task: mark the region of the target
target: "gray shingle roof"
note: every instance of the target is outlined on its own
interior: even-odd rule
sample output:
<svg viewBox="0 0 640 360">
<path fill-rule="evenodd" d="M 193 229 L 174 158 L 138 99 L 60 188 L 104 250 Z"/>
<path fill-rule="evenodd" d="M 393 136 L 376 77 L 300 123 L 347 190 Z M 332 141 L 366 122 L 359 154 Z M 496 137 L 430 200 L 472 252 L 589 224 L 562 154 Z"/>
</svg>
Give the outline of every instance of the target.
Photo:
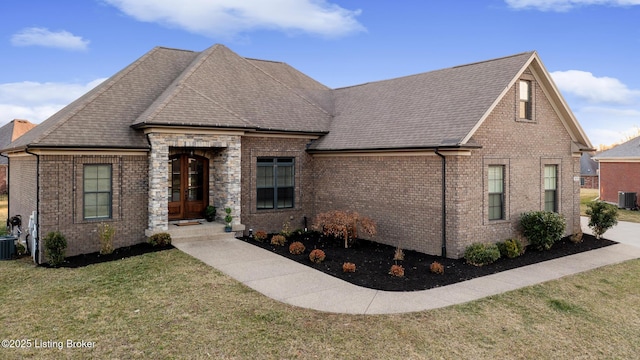
<svg viewBox="0 0 640 360">
<path fill-rule="evenodd" d="M 580 162 L 580 168 L 581 166 L 580 174 L 586 176 L 594 176 L 598 175 L 598 163 L 592 159 L 592 155 L 586 152 L 581 155 Z"/>
<path fill-rule="evenodd" d="M 523 67 L 534 53 L 530 52 L 508 57 L 410 76 L 335 90 L 335 118 L 328 134 L 313 144 L 311 148 L 319 150 L 406 148 L 460 144 Z"/>
<path fill-rule="evenodd" d="M 597 160 L 604 159 L 614 159 L 631 158 L 640 159 L 640 135 L 622 144 L 616 146 L 608 150 L 602 152 L 597 155 L 593 158 Z"/>
<path fill-rule="evenodd" d="M 244 59 L 221 45 L 216 45 L 203 52 L 163 94 L 152 106 L 133 123 L 137 127 L 153 125 L 183 125 L 248 128 L 266 130 L 316 132 L 327 132 L 332 115 L 307 97 L 323 91 L 328 94 L 330 90 L 285 64 Z"/>
<path fill-rule="evenodd" d="M 204 51 L 196 52 L 157 47 L 57 113 L 5 149 L 17 151 L 26 147 L 115 148 L 147 149 L 149 145 L 140 128 L 159 126 L 191 126 L 213 128 L 237 128 L 252 131 L 277 131 L 325 134 L 311 145 L 311 150 L 387 149 L 466 145 L 475 130 L 508 88 L 529 64 L 534 64 L 541 72 L 546 72 L 532 52 L 405 77 L 332 90 L 284 63 L 243 58 L 221 45 L 215 45 Z M 575 141 L 590 145 L 570 110 L 561 105 Z M 552 91 L 555 101 L 563 102 L 559 93 Z"/>
<path fill-rule="evenodd" d="M 142 132 L 133 130 L 129 127 L 135 119 L 149 107 L 199 53 L 157 47 L 46 120 L 31 131 L 9 145 L 8 149 L 18 149 L 26 146 L 35 147 L 97 147 L 120 148 L 148 148 L 148 144 Z"/>
<path fill-rule="evenodd" d="M 14 141 L 35 127 L 37 125 L 32 123 L 27 120 L 18 119 L 14 119 L 9 122 L 1 127 L 0 128 L 0 149 L 1 149 L 7 146 L 13 141 Z M 0 157 L 0 164 L 8 164 L 8 159 L 5 157 Z"/>
</svg>

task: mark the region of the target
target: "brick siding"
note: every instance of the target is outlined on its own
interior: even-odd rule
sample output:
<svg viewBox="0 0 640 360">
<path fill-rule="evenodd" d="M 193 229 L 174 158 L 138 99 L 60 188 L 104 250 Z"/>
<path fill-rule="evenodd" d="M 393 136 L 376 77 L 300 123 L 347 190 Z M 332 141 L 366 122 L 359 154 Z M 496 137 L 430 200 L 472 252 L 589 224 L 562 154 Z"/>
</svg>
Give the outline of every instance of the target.
<svg viewBox="0 0 640 360">
<path fill-rule="evenodd" d="M 618 191 L 629 192 L 636 192 L 640 198 L 640 162 L 600 162 L 600 196 L 602 200 L 618 204 Z"/>
<path fill-rule="evenodd" d="M 51 231 L 59 231 L 66 237 L 68 245 L 66 252 L 66 256 L 99 251 L 99 243 L 96 230 L 100 222 L 108 223 L 115 227 L 116 232 L 113 241 L 114 248 L 129 246 L 145 241 L 145 230 L 147 222 L 148 176 L 148 161 L 146 156 L 40 156 L 40 241 Z M 83 170 L 85 164 L 112 164 L 112 218 L 101 220 L 84 220 L 83 215 Z M 39 258 L 44 262 L 44 254 L 42 250 Z M 12 163 L 12 174 L 14 169 Z"/>
<path fill-rule="evenodd" d="M 242 137 L 242 168 L 241 173 L 242 185 L 241 194 L 242 200 L 241 221 L 245 226 L 245 235 L 249 229 L 271 232 L 279 232 L 282 228 L 284 223 L 288 222 L 292 230 L 304 228 L 304 217 L 307 216 L 309 228 L 313 214 L 314 204 L 314 189 L 313 180 L 314 168 L 311 156 L 306 153 L 306 147 L 312 139 L 302 138 L 278 138 L 256 137 Z M 257 157 L 285 157 L 294 158 L 294 179 L 295 183 L 294 208 L 288 209 L 271 209 L 257 210 L 256 199 L 256 177 Z"/>
<path fill-rule="evenodd" d="M 23 230 L 27 230 L 29 215 L 36 210 L 36 156 L 23 156 L 21 157 L 14 157 L 10 158 L 9 162 L 11 169 L 9 173 L 9 181 L 10 187 L 8 216 L 11 217 L 17 215 L 21 215 L 23 222 Z"/>
<path fill-rule="evenodd" d="M 0 194 L 6 194 L 8 191 L 7 182 L 7 178 L 8 166 L 5 164 L 0 164 Z"/>
</svg>

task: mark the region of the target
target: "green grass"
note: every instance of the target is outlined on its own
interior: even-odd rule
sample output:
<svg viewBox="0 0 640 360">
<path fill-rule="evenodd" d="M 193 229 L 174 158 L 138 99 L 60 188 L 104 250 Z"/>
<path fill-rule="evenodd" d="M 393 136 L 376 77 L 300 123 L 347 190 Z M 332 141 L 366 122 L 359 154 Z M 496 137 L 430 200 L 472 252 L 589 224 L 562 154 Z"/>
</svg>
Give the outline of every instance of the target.
<svg viewBox="0 0 640 360">
<path fill-rule="evenodd" d="M 580 212 L 582 216 L 586 216 L 587 203 L 597 198 L 599 194 L 598 189 L 581 189 L 580 194 Z M 618 220 L 631 222 L 640 223 L 640 211 L 636 211 L 620 209 L 618 211 L 619 215 Z"/>
<path fill-rule="evenodd" d="M 69 339 L 95 342 L 95 349 L 0 349 L 0 358 L 121 358 L 264 359 L 433 359 L 486 359 L 505 358 L 514 359 L 635 358 L 639 352 L 640 294 L 640 260 L 631 261 L 468 303 L 436 310 L 405 314 L 368 316 L 332 314 L 297 308 L 269 299 L 177 250 L 172 250 L 76 269 L 48 269 L 34 266 L 26 259 L 0 262 L 0 338 L 5 339 L 20 339 L 65 341 Z"/>
</svg>

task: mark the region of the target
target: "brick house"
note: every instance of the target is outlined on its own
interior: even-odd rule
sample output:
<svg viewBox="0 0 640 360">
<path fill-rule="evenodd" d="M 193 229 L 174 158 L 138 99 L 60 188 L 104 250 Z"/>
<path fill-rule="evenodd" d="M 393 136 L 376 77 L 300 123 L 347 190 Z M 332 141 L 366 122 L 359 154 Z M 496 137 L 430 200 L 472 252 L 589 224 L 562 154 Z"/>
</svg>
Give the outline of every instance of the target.
<svg viewBox="0 0 640 360">
<path fill-rule="evenodd" d="M 580 161 L 580 182 L 581 188 L 590 189 L 599 189 L 599 166 L 597 162 L 593 158 L 593 154 L 586 152 L 582 154 Z"/>
<path fill-rule="evenodd" d="M 25 120 L 19 119 L 15 119 L 0 127 L 0 149 L 5 147 L 30 130 L 37 125 Z M 8 191 L 7 182 L 8 168 L 8 158 L 3 156 L 0 159 L 0 194 L 6 194 Z"/>
<path fill-rule="evenodd" d="M 593 158 L 599 163 L 600 169 L 600 199 L 609 203 L 619 204 L 619 192 L 634 192 L 640 196 L 640 137 L 637 137 L 598 154 Z"/>
<path fill-rule="evenodd" d="M 40 235 L 57 229 L 68 237 L 67 255 L 98 251 L 97 243 L 87 240 L 99 221 L 108 221 L 117 228 L 116 248 L 144 241 L 148 234 L 167 230 L 173 220 L 200 218 L 206 204 L 232 208 L 235 230 L 262 229 L 271 232 L 279 231 L 286 220 L 297 229 L 319 212 L 336 209 L 354 210 L 377 221 L 378 233 L 373 240 L 433 254 L 460 257 L 466 246 L 477 241 L 494 242 L 516 236 L 519 216 L 523 211 L 547 209 L 562 213 L 567 219 L 567 235 L 579 231 L 580 154 L 593 147 L 558 91 L 535 51 L 421 74 L 332 90 L 284 63 L 243 58 L 220 44 L 201 52 L 187 51 L 157 47 L 38 126 L 35 130 L 2 150 L 10 157 L 11 175 L 10 214 L 27 214 L 37 209 Z"/>
</svg>

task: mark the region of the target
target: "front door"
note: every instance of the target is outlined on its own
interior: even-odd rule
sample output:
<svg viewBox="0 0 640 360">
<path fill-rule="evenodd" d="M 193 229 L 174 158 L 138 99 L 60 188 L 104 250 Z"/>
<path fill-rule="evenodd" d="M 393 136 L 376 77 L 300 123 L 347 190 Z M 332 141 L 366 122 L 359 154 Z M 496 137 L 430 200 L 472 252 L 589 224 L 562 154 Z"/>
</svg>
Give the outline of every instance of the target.
<svg viewBox="0 0 640 360">
<path fill-rule="evenodd" d="M 168 211 L 169 220 L 173 220 L 202 218 L 204 209 L 208 203 L 208 159 L 204 157 L 186 154 L 178 154 L 169 157 L 169 196 Z"/>
</svg>

